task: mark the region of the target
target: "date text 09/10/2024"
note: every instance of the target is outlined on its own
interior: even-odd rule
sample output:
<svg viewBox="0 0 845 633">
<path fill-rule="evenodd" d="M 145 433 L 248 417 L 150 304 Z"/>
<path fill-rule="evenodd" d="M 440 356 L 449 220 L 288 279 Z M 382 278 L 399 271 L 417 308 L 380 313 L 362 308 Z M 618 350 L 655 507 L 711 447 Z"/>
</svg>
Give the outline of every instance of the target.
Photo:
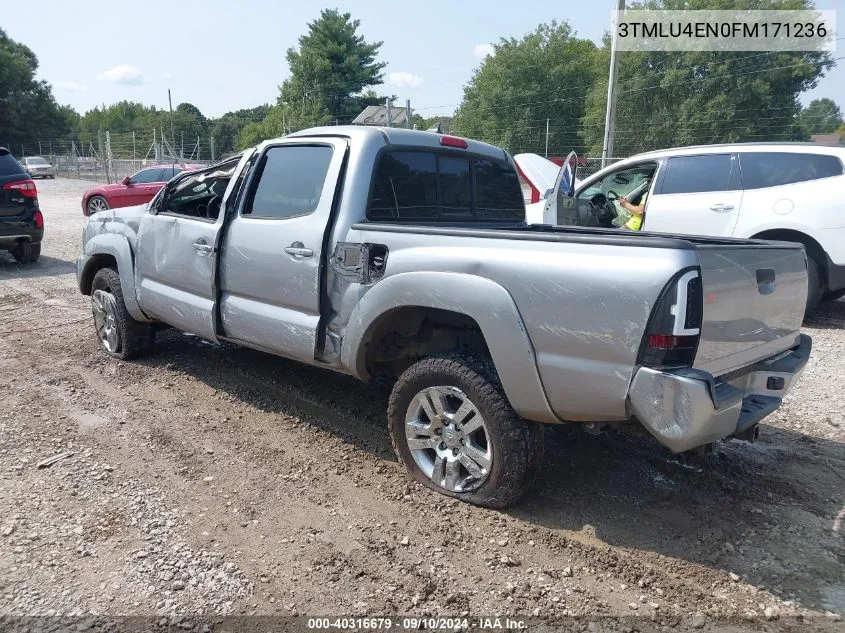
<svg viewBox="0 0 845 633">
<path fill-rule="evenodd" d="M 469 629 L 510 630 L 522 630 L 526 628 L 525 621 L 506 618 L 492 617 L 472 618 L 403 617 L 399 618 L 379 617 L 323 617 L 321 618 L 308 618 L 307 628 L 311 630 L 330 630 L 334 629 L 361 630 L 388 630 L 393 629 L 416 630 L 446 630 L 456 631 Z"/>
</svg>

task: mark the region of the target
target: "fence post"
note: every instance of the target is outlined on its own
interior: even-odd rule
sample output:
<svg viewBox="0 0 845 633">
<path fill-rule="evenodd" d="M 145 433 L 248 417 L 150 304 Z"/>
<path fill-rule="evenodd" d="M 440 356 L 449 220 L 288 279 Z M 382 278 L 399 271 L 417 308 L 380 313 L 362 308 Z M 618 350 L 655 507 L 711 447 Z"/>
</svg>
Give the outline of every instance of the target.
<svg viewBox="0 0 845 633">
<path fill-rule="evenodd" d="M 214 138 L 212 135 L 210 138 L 210 143 L 211 159 L 212 165 L 215 161 L 215 155 Z"/>
<path fill-rule="evenodd" d="M 102 130 L 98 129 L 98 136 L 99 158 L 103 165 L 105 172 L 107 183 L 110 183 L 108 176 L 108 172 L 106 168 L 105 159 L 105 153 L 103 139 Z"/>
</svg>

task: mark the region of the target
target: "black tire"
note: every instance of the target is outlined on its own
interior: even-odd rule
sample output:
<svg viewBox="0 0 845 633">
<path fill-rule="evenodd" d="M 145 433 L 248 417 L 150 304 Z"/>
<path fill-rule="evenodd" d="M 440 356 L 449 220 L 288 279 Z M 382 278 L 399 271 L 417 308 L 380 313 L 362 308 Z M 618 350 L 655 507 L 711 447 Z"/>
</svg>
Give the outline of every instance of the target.
<svg viewBox="0 0 845 633">
<path fill-rule="evenodd" d="M 414 480 L 440 493 L 476 505 L 494 508 L 503 508 L 513 503 L 531 486 L 542 463 L 544 426 L 521 419 L 512 408 L 503 393 L 496 371 L 490 361 L 461 356 L 424 358 L 406 370 L 395 383 L 389 399 L 388 412 L 389 431 L 395 452 Z M 433 482 L 420 468 L 414 458 L 408 445 L 405 426 L 406 415 L 415 396 L 422 390 L 437 386 L 455 387 L 466 394 L 483 418 L 493 460 L 487 477 L 479 487 L 466 492 L 454 492 Z"/>
<path fill-rule="evenodd" d="M 22 244 L 9 251 L 18 263 L 34 263 L 39 259 L 41 251 L 41 243 L 29 243 L 25 244 Z"/>
<path fill-rule="evenodd" d="M 825 293 L 822 298 L 822 301 L 835 301 L 845 296 L 845 289 L 841 289 L 839 290 Z"/>
<path fill-rule="evenodd" d="M 824 294 L 825 286 L 823 267 L 811 256 L 808 253 L 808 292 L 805 313 L 805 317 L 817 308 Z"/>
<path fill-rule="evenodd" d="M 133 319 L 126 308 L 122 292 L 119 274 L 114 268 L 101 268 L 95 275 L 92 284 L 91 293 L 93 302 L 96 291 L 100 290 L 111 294 L 114 299 L 115 308 L 114 319 L 119 340 L 118 344 L 114 350 L 109 350 L 103 341 L 98 330 L 95 316 L 95 331 L 101 344 L 101 349 L 111 356 L 124 360 L 131 360 L 150 353 L 153 349 L 155 337 L 155 331 L 152 324 L 140 322 Z"/>
</svg>

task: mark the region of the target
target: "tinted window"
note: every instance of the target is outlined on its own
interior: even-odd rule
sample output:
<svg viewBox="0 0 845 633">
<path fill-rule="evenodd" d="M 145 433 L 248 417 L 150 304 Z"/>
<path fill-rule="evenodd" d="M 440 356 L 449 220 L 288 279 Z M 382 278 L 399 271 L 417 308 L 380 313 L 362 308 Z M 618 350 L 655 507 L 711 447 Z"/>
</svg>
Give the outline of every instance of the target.
<svg viewBox="0 0 845 633">
<path fill-rule="evenodd" d="M 374 188 L 368 211 L 368 217 L 375 219 L 403 218 L 410 219 L 428 219 L 437 217 L 437 155 L 430 152 L 397 152 L 384 152 L 379 159 L 376 170 Z"/>
<path fill-rule="evenodd" d="M 6 153 L 0 153 L 0 176 L 17 175 L 25 175 L 23 168 L 19 162 L 10 154 Z"/>
<path fill-rule="evenodd" d="M 820 179 L 843 174 L 843 166 L 840 160 L 834 156 L 797 153 L 740 153 L 740 162 L 744 189 L 754 189 Z"/>
<path fill-rule="evenodd" d="M 661 190 L 662 194 L 727 191 L 737 188 L 731 184 L 731 171 L 733 163 L 730 154 L 687 156 L 671 158 L 668 163 Z"/>
<path fill-rule="evenodd" d="M 140 171 L 131 177 L 131 182 L 137 184 L 156 182 L 160 182 L 162 181 L 161 177 L 162 169 L 158 168 L 148 169 Z"/>
<path fill-rule="evenodd" d="M 168 181 L 172 178 L 177 174 L 181 173 L 184 170 L 180 167 L 167 167 L 162 170 L 160 177 L 162 182 Z"/>
<path fill-rule="evenodd" d="M 486 218 L 521 221 L 525 219 L 524 199 L 516 170 L 507 164 L 488 160 L 479 159 L 474 162 L 475 169 L 476 201 L 477 209 L 480 215 Z"/>
<path fill-rule="evenodd" d="M 438 160 L 438 167 L 441 202 L 446 214 L 452 217 L 471 217 L 471 187 L 470 160 L 440 156 Z"/>
<path fill-rule="evenodd" d="M 333 152 L 330 146 L 287 146 L 269 149 L 262 162 L 259 181 L 251 201 L 244 213 L 255 217 L 272 218 L 287 218 L 309 214 L 317 208 Z"/>
<path fill-rule="evenodd" d="M 429 151 L 396 151 L 383 153 L 376 166 L 372 196 L 368 208 L 367 217 L 372 220 L 402 219 L 407 220 L 434 220 L 501 219 L 524 221 L 524 203 L 521 189 L 516 171 L 507 163 L 483 159 L 473 159 Z"/>
</svg>

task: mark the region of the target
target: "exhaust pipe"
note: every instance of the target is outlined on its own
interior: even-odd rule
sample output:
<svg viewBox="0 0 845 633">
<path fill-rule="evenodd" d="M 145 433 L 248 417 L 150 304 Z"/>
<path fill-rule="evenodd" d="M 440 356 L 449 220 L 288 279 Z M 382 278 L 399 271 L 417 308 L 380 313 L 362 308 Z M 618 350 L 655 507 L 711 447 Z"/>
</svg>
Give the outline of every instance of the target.
<svg viewBox="0 0 845 633">
<path fill-rule="evenodd" d="M 734 438 L 752 443 L 758 439 L 759 435 L 759 424 L 755 424 L 741 432 L 733 434 Z"/>
</svg>

